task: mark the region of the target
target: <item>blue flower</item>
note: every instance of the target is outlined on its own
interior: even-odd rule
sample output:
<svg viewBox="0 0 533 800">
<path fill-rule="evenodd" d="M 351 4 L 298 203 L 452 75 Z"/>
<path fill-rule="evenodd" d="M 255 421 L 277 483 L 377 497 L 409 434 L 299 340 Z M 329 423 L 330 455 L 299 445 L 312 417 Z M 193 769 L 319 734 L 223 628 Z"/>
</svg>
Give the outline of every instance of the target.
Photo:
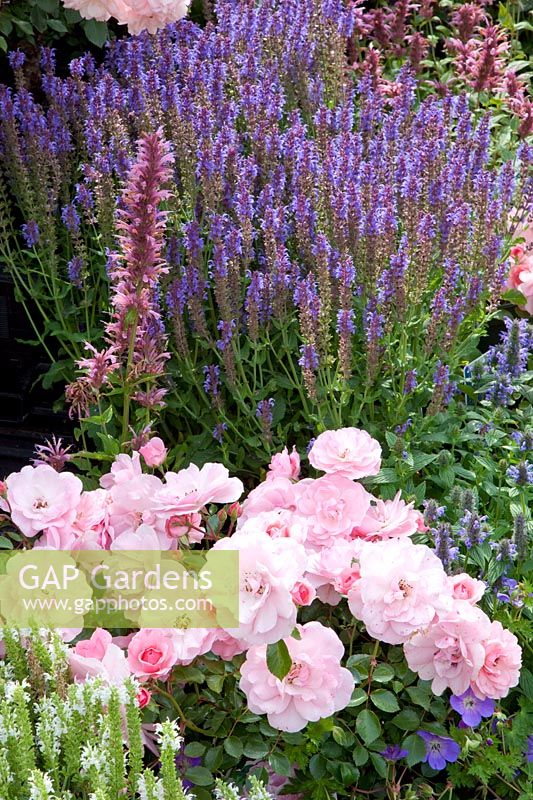
<svg viewBox="0 0 533 800">
<path fill-rule="evenodd" d="M 444 769 L 447 763 L 453 763 L 458 759 L 461 749 L 457 742 L 450 738 L 436 735 L 426 731 L 419 730 L 417 733 L 423 739 L 426 749 L 426 755 L 423 760 L 433 769 L 438 771 Z"/>
<path fill-rule="evenodd" d="M 461 715 L 462 722 L 469 727 L 475 727 L 481 723 L 483 717 L 491 717 L 494 712 L 495 705 L 493 700 L 489 698 L 481 700 L 475 696 L 471 689 L 469 689 L 460 696 L 452 695 L 450 699 L 450 704 L 453 709 Z"/>
<path fill-rule="evenodd" d="M 400 747 L 399 745 L 388 745 L 380 754 L 386 759 L 390 761 L 397 761 L 401 759 L 405 758 L 409 755 L 409 751 Z"/>
</svg>

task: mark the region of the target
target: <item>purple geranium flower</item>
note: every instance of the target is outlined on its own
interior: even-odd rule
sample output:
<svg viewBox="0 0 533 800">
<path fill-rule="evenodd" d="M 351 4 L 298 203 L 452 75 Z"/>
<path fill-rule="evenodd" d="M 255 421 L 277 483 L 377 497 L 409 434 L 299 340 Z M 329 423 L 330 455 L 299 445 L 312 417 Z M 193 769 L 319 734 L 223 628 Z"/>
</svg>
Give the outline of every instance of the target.
<svg viewBox="0 0 533 800">
<path fill-rule="evenodd" d="M 407 749 L 403 749 L 398 745 L 388 745 L 380 754 L 386 759 L 390 761 L 397 761 L 404 758 L 408 756 L 409 752 Z"/>
<path fill-rule="evenodd" d="M 526 760 L 529 764 L 533 762 L 533 735 L 530 735 L 527 740 L 527 744 L 525 754 Z"/>
<path fill-rule="evenodd" d="M 483 717 L 492 717 L 495 705 L 493 700 L 489 698 L 482 700 L 476 697 L 470 688 L 460 696 L 452 695 L 450 699 L 450 704 L 453 709 L 461 715 L 462 721 L 467 727 L 475 727 L 481 723 Z"/>
<path fill-rule="evenodd" d="M 447 762 L 454 763 L 459 756 L 461 748 L 453 739 L 436 735 L 426 731 L 419 730 L 417 733 L 424 741 L 426 748 L 426 756 L 424 760 L 433 770 L 441 770 L 445 768 Z"/>
</svg>

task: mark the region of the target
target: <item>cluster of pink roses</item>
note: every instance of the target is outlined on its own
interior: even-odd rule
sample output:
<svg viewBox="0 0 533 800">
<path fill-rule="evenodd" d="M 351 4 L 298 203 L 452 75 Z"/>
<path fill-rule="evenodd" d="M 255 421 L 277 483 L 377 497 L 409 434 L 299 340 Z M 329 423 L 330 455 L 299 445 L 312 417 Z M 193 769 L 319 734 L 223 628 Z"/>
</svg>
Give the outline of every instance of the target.
<svg viewBox="0 0 533 800">
<path fill-rule="evenodd" d="M 507 284 L 507 288 L 517 290 L 526 298 L 526 302 L 521 308 L 533 316 L 533 224 L 528 225 L 518 232 L 524 240 L 523 244 L 517 245 L 512 248 L 510 253 L 511 259 L 511 268 L 508 277 Z"/>
<path fill-rule="evenodd" d="M 122 25 L 127 25 L 129 33 L 138 34 L 145 30 L 152 34 L 170 23 L 178 21 L 186 15 L 190 4 L 190 0 L 63 0 L 65 8 L 75 10 L 84 18 L 104 22 L 113 17 Z"/>
<path fill-rule="evenodd" d="M 403 645 L 408 664 L 440 694 L 448 687 L 458 696 L 470 688 L 479 697 L 501 698 L 518 682 L 521 654 L 516 638 L 476 607 L 485 585 L 465 574 L 448 577 L 436 555 L 427 546 L 414 544 L 409 536 L 426 528 L 421 514 L 397 495 L 393 500 L 377 500 L 357 480 L 379 473 L 382 455 L 379 443 L 362 430 L 347 428 L 320 434 L 309 451 L 309 462 L 324 476 L 300 479 L 300 458 L 286 449 L 273 457 L 266 480 L 250 493 L 239 510 L 236 532 L 215 541 L 212 548 L 239 552 L 240 626 L 232 629 L 143 629 L 127 637 L 112 638 L 108 632 L 98 629 L 89 640 L 79 642 L 71 651 L 71 668 L 77 681 L 96 674 L 115 684 L 131 674 L 142 681 L 166 678 L 175 664 L 185 665 L 209 651 L 227 660 L 246 652 L 240 683 L 253 713 L 265 713 L 273 727 L 297 732 L 309 721 L 329 716 L 347 705 L 355 685 L 351 673 L 340 665 L 344 648 L 336 633 L 318 622 L 297 625 L 298 608 L 319 600 L 336 606 L 344 596 L 353 615 L 364 623 L 370 635 L 384 642 Z M 101 477 L 101 489 L 83 492 L 81 481 L 70 473 L 58 473 L 48 466 L 27 467 L 7 477 L 2 505 L 27 538 L 41 534 L 35 546 L 62 549 L 171 549 L 203 540 L 206 504 L 237 502 L 244 486 L 218 463 L 158 475 L 142 473 L 141 455 L 147 465 L 159 466 L 167 456 L 162 440 L 152 439 L 137 454 L 118 456 L 109 473 Z M 267 666 L 267 645 L 285 641 L 293 665 L 282 681 Z"/>
</svg>

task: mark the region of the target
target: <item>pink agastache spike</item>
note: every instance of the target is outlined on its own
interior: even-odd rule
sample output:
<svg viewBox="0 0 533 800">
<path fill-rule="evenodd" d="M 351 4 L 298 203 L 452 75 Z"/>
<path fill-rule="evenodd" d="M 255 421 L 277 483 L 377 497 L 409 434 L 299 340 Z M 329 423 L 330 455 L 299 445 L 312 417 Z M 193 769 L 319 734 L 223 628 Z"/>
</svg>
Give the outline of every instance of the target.
<svg viewBox="0 0 533 800">
<path fill-rule="evenodd" d="M 97 391 L 108 382 L 111 373 L 123 371 L 123 384 L 137 387 L 132 399 L 149 408 L 162 407 L 165 390 L 154 386 L 154 379 L 162 375 L 169 355 L 166 351 L 166 340 L 158 303 L 158 288 L 160 279 L 168 270 L 163 257 L 164 237 L 167 213 L 160 205 L 172 195 L 167 188 L 171 180 L 173 157 L 160 129 L 152 133 L 146 133 L 139 139 L 137 156 L 132 166 L 120 199 L 116 222 L 118 250 L 110 255 L 110 280 L 111 318 L 106 327 L 107 349 L 98 352 L 88 342 L 87 347 L 92 356 L 77 363 L 86 373 L 67 389 L 67 398 L 78 413 L 86 415 L 92 403 L 87 396 L 87 389 Z M 77 397 L 84 386 L 83 398 Z"/>
</svg>

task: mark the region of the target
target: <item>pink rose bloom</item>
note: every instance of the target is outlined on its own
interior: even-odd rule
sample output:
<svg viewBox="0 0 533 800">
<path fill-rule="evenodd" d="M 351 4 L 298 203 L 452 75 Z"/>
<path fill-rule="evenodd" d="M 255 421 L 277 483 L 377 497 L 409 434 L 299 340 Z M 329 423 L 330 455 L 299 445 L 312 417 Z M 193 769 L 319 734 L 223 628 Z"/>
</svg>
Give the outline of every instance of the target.
<svg viewBox="0 0 533 800">
<path fill-rule="evenodd" d="M 212 548 L 218 550 L 237 550 L 239 554 L 240 588 L 240 599 L 239 628 L 228 631 L 234 636 L 251 644 L 273 643 L 286 636 L 292 631 L 296 623 L 296 608 L 292 600 L 291 591 L 297 581 L 302 577 L 307 561 L 303 547 L 290 538 L 273 539 L 263 532 L 243 533 L 239 531 L 231 537 L 218 540 Z"/>
<path fill-rule="evenodd" d="M 335 590 L 342 595 L 348 595 L 354 588 L 361 576 L 358 563 L 356 563 L 352 566 L 346 567 L 335 580 L 333 584 Z"/>
<path fill-rule="evenodd" d="M 149 467 L 158 467 L 164 462 L 167 456 L 167 450 L 161 438 L 157 437 L 152 437 L 146 444 L 139 448 L 140 453 Z"/>
<path fill-rule="evenodd" d="M 143 709 L 150 703 L 151 697 L 151 692 L 144 687 L 141 687 L 138 692 L 136 697 L 139 709 Z"/>
<path fill-rule="evenodd" d="M 309 461 L 317 470 L 355 480 L 367 476 L 375 475 L 379 472 L 381 464 L 381 445 L 365 431 L 354 427 L 349 427 L 333 431 L 326 431 L 317 437 L 309 453 Z"/>
<path fill-rule="evenodd" d="M 240 687 L 247 697 L 249 709 L 254 713 L 267 714 L 268 722 L 277 729 L 289 732 L 301 731 L 308 722 L 326 718 L 346 707 L 350 700 L 354 686 L 354 679 L 349 671 L 339 665 L 345 649 L 334 630 L 314 621 L 298 627 L 301 636 L 299 640 L 291 636 L 284 639 L 291 657 L 292 665 L 288 675 L 281 681 L 270 672 L 267 666 L 265 645 L 252 647 L 247 653 L 246 659 L 241 668 Z"/>
<path fill-rule="evenodd" d="M 207 463 L 200 469 L 194 464 L 177 472 L 166 472 L 165 477 L 165 482 L 157 496 L 152 501 L 157 514 L 164 517 L 184 515 L 190 513 L 195 513 L 209 503 L 224 504 L 236 502 L 244 492 L 244 487 L 240 479 L 230 477 L 227 469 L 222 465 L 215 463 Z"/>
<path fill-rule="evenodd" d="M 363 540 L 357 539 L 353 540 L 337 539 L 332 546 L 308 554 L 308 562 L 305 577 L 317 590 L 317 594 L 321 601 L 335 606 L 341 601 L 341 593 L 334 587 L 345 588 L 346 582 L 346 569 L 352 576 L 355 569 L 359 574 L 359 555 L 363 545 Z"/>
<path fill-rule="evenodd" d="M 474 605 L 482 598 L 486 590 L 486 585 L 481 581 L 473 578 L 465 572 L 457 575 L 450 576 L 448 579 L 452 592 L 452 596 L 456 599 L 465 600 Z"/>
<path fill-rule="evenodd" d="M 5 481 L 7 488 L 7 500 L 13 522 L 25 536 L 31 537 L 48 528 L 64 528 L 71 525 L 74 520 L 83 487 L 81 480 L 71 473 L 65 472 L 58 473 L 51 466 L 42 464 L 36 467 L 26 466 L 19 472 L 10 474 Z"/>
<path fill-rule="evenodd" d="M 102 677 L 109 685 L 121 685 L 130 675 L 130 670 L 125 655 L 121 649 L 112 642 L 111 634 L 102 629 L 96 629 L 89 640 L 85 640 L 77 643 L 73 650 L 68 653 L 69 666 L 74 680 L 78 683 L 83 683 L 89 677 Z"/>
<path fill-rule="evenodd" d="M 158 551 L 162 549 L 160 538 L 157 534 L 153 527 L 142 523 L 136 530 L 127 530 L 114 539 L 110 546 L 110 550 L 114 551 L 149 550 Z"/>
<path fill-rule="evenodd" d="M 76 537 L 76 549 L 108 549 L 112 537 L 109 528 L 109 509 L 111 498 L 108 492 L 102 488 L 97 490 L 83 492 L 76 511 L 76 516 L 72 525 L 72 531 Z"/>
<path fill-rule="evenodd" d="M 137 632 L 132 638 L 128 646 L 127 660 L 131 671 L 134 676 L 141 679 L 165 679 L 176 662 L 178 655 L 178 644 L 174 629 L 155 629 L 145 628 Z"/>
<path fill-rule="evenodd" d="M 264 532 L 272 538 L 290 538 L 303 544 L 307 537 L 307 527 L 297 515 L 290 511 L 281 509 L 260 513 L 253 517 L 247 519 L 239 528 L 239 533 L 244 533 L 261 531 Z"/>
<path fill-rule="evenodd" d="M 511 254 L 515 260 L 510 271 L 507 284 L 508 288 L 517 290 L 525 296 L 526 300 L 525 304 L 519 307 L 533 315 L 533 255 L 526 253 L 522 247 L 516 247 L 511 249 Z"/>
<path fill-rule="evenodd" d="M 63 4 L 66 9 L 75 10 L 85 19 L 92 19 L 102 22 L 109 20 L 111 16 L 116 16 L 126 13 L 127 7 L 121 0 L 63 0 Z"/>
<path fill-rule="evenodd" d="M 197 656 L 202 655 L 209 651 L 216 638 L 217 630 L 215 629 L 202 628 L 180 629 L 176 628 L 173 633 L 176 643 L 176 664 L 185 665 L 189 665 Z"/>
<path fill-rule="evenodd" d="M 237 526 L 242 526 L 248 518 L 256 516 L 261 513 L 282 510 L 295 511 L 297 499 L 305 487 L 313 482 L 310 478 L 295 483 L 284 477 L 275 477 L 262 483 L 251 491 L 242 505 L 242 513 Z"/>
<path fill-rule="evenodd" d="M 227 661 L 231 660 L 237 655 L 241 654 L 247 650 L 248 644 L 244 641 L 236 638 L 226 631 L 219 628 L 216 632 L 216 636 L 211 646 L 211 650 L 214 654 Z"/>
<path fill-rule="evenodd" d="M 297 501 L 297 512 L 307 525 L 307 545 L 318 547 L 331 546 L 337 537 L 348 538 L 355 527 L 361 524 L 370 506 L 371 495 L 359 484 L 339 475 L 326 475 L 308 484 Z"/>
<path fill-rule="evenodd" d="M 147 31 L 152 34 L 170 23 L 178 21 L 186 15 L 190 4 L 190 0 L 128 0 L 124 10 L 116 15 L 120 24 L 127 24 L 129 34 L 137 35 L 143 31 Z"/>
<path fill-rule="evenodd" d="M 39 538 L 35 540 L 34 549 L 53 550 L 75 550 L 79 540 L 74 535 L 70 529 L 66 528 L 50 528 L 42 534 Z M 95 548 L 86 548 L 90 550 Z"/>
<path fill-rule="evenodd" d="M 155 526 L 156 522 L 160 523 L 164 539 L 164 518 L 158 515 L 156 499 L 164 484 L 156 475 L 140 474 L 133 477 L 129 481 L 116 483 L 109 491 L 111 501 L 109 508 L 109 521 L 115 539 L 123 533 L 135 531 L 142 523 Z M 169 545 L 163 549 L 168 549 Z"/>
<path fill-rule="evenodd" d="M 373 543 L 364 541 L 359 558 L 360 578 L 348 595 L 349 607 L 354 616 L 363 621 L 371 637 L 392 644 L 399 644 L 408 640 L 413 634 L 426 627 L 432 622 L 437 612 L 451 604 L 451 590 L 440 559 L 426 545 L 416 545 L 408 538 L 395 538 Z"/>
<path fill-rule="evenodd" d="M 403 536 L 409 536 L 418 531 L 420 513 L 413 508 L 413 503 L 406 504 L 400 497 L 400 490 L 393 500 L 386 500 L 376 499 L 371 505 L 360 525 L 353 532 L 354 536 L 372 540 Z"/>
<path fill-rule="evenodd" d="M 294 480 L 298 480 L 300 473 L 300 457 L 294 446 L 290 455 L 287 448 L 286 446 L 282 452 L 274 455 L 271 460 L 266 478 L 267 481 L 277 477 L 283 477 Z"/>
<path fill-rule="evenodd" d="M 492 621 L 488 634 L 483 642 L 484 650 L 484 657 L 478 673 L 471 685 L 473 691 L 480 699 L 488 698 L 498 699 L 505 697 L 511 688 L 517 685 L 519 681 L 522 658 L 522 652 L 515 635 L 503 627 L 499 621 Z"/>
<path fill-rule="evenodd" d="M 291 595 L 294 603 L 299 606 L 308 606 L 312 604 L 317 595 L 315 588 L 308 582 L 304 580 L 296 582 L 291 592 Z"/>
<path fill-rule="evenodd" d="M 140 456 L 138 452 L 135 452 L 130 456 L 126 454 L 121 454 L 117 456 L 111 467 L 111 471 L 100 478 L 100 484 L 103 489 L 110 489 L 116 485 L 126 483 L 138 476 L 142 475 Z"/>
<path fill-rule="evenodd" d="M 456 695 L 462 695 L 477 676 L 484 660 L 485 652 L 483 641 L 490 629 L 490 622 L 487 616 L 478 608 L 463 600 L 456 600 L 450 610 L 441 614 L 429 628 L 416 634 L 404 644 L 404 651 L 409 668 L 418 674 L 424 680 L 432 680 L 432 691 L 439 696 L 448 688 Z"/>
</svg>

